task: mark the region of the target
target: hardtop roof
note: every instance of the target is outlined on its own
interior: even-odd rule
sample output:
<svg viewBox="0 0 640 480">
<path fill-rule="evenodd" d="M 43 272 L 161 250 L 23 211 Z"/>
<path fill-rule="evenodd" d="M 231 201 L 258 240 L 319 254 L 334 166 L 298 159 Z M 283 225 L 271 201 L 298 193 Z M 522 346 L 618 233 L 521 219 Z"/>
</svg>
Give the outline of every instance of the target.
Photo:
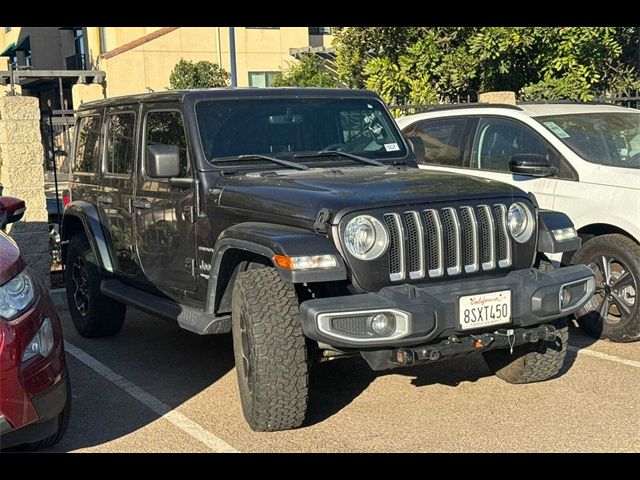
<svg viewBox="0 0 640 480">
<path fill-rule="evenodd" d="M 227 87 L 221 88 L 183 90 L 171 90 L 167 91 L 135 94 L 104 99 L 83 103 L 77 111 L 89 110 L 98 108 L 125 105 L 133 103 L 148 102 L 183 101 L 186 97 L 203 98 L 247 98 L 290 97 L 298 97 L 373 98 L 379 99 L 378 95 L 372 91 L 334 88 L 311 88 L 289 87 L 266 88 L 248 87 Z"/>
</svg>

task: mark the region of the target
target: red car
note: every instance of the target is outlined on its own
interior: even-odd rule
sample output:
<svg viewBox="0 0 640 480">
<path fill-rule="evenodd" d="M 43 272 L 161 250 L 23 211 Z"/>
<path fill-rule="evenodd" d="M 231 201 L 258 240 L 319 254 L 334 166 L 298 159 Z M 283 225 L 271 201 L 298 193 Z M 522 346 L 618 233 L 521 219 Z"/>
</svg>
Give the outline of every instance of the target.
<svg viewBox="0 0 640 480">
<path fill-rule="evenodd" d="M 24 261 L 16 243 L 0 230 L 0 449 L 24 444 L 27 448 L 39 448 L 53 445 L 64 435 L 69 419 L 71 395 L 65 362 L 62 329 L 56 310 L 47 291 Z M 21 218 L 25 210 L 25 202 L 16 198 L 4 196 L 0 198 L 0 229 Z"/>
</svg>

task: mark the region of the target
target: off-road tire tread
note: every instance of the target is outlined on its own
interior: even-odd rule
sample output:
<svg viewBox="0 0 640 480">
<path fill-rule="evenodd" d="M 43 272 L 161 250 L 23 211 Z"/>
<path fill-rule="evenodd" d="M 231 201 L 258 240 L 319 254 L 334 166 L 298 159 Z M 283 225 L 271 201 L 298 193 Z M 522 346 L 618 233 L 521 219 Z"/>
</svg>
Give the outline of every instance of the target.
<svg viewBox="0 0 640 480">
<path fill-rule="evenodd" d="M 249 337 L 254 376 L 254 391 L 251 395 L 238 369 L 238 379 L 244 415 L 252 429 L 256 431 L 277 431 L 297 428 L 304 422 L 308 401 L 308 366 L 306 344 L 299 315 L 299 304 L 294 285 L 283 282 L 274 268 L 255 269 L 240 273 L 234 287 L 232 315 L 236 367 L 242 363 L 241 351 L 240 314 L 244 310 L 246 326 Z"/>
<path fill-rule="evenodd" d="M 516 384 L 523 384 L 544 381 L 556 377 L 560 372 L 565 362 L 568 340 L 568 328 L 566 318 L 556 322 L 556 339 L 552 341 L 543 341 L 535 345 L 525 345 L 516 347 L 513 354 L 507 349 L 489 351 L 482 354 L 487 364 L 497 377 L 509 383 Z"/>
<path fill-rule="evenodd" d="M 69 244 L 65 268 L 65 280 L 68 304 L 71 316 L 76 329 L 81 336 L 90 338 L 114 336 L 121 330 L 126 316 L 126 305 L 125 305 L 102 294 L 100 290 L 102 275 L 95 256 L 84 235 L 80 234 L 72 237 Z M 90 293 L 89 310 L 87 316 L 82 317 L 75 307 L 73 296 L 73 283 L 71 279 L 71 270 L 75 256 L 84 256 L 87 271 Z"/>
</svg>

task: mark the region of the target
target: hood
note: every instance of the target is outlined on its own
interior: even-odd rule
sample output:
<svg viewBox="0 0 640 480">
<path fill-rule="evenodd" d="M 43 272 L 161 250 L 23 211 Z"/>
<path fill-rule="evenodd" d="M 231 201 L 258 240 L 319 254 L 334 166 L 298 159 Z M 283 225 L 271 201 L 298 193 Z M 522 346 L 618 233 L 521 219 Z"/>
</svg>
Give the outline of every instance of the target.
<svg viewBox="0 0 640 480">
<path fill-rule="evenodd" d="M 366 167 L 336 170 L 317 169 L 270 174 L 266 176 L 253 175 L 222 177 L 216 186 L 222 190 L 217 203 L 223 207 L 229 207 L 314 221 L 320 209 L 329 208 L 334 223 L 338 222 L 342 214 L 351 211 L 378 207 L 417 204 L 453 200 L 475 199 L 502 196 L 525 195 L 523 191 L 510 185 L 492 180 L 451 173 L 411 169 L 404 170 L 386 167 Z"/>
<path fill-rule="evenodd" d="M 21 256 L 19 248 L 14 241 L 3 232 L 0 230 L 0 285 L 2 285 L 11 279 L 25 268 L 25 264 Z"/>
</svg>

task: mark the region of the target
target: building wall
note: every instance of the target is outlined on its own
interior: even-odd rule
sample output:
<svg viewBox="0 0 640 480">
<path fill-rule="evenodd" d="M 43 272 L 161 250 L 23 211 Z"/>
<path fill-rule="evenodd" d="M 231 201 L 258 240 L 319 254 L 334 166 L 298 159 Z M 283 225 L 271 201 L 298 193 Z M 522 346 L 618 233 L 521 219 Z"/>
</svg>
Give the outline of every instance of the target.
<svg viewBox="0 0 640 480">
<path fill-rule="evenodd" d="M 109 58 L 100 58 L 100 36 L 99 27 L 87 27 L 88 48 L 90 57 L 97 60 L 97 68 L 106 71 L 106 93 L 109 97 L 149 91 L 160 91 L 169 87 L 169 75 L 175 64 L 182 58 L 195 61 L 208 60 L 220 64 L 225 70 L 230 71 L 229 46 L 229 29 L 225 27 L 182 27 L 129 50 Z M 249 86 L 249 72 L 262 71 L 266 72 L 279 71 L 289 66 L 294 60 L 289 53 L 289 49 L 308 46 L 309 38 L 307 27 L 284 27 L 273 29 L 235 27 L 236 45 L 236 63 L 239 86 Z M 162 27 L 107 27 L 105 33 L 108 50 L 112 50 L 156 31 Z"/>
<path fill-rule="evenodd" d="M 56 27 L 12 27 L 11 32 L 5 33 L 4 27 L 0 27 L 0 51 L 5 49 L 9 44 L 13 42 L 17 43 L 25 37 L 29 35 L 31 47 L 31 64 L 34 69 L 46 70 L 53 69 L 66 69 L 65 57 L 75 54 L 73 32 L 60 30 Z M 6 59 L 0 66 L 4 70 Z"/>
</svg>

